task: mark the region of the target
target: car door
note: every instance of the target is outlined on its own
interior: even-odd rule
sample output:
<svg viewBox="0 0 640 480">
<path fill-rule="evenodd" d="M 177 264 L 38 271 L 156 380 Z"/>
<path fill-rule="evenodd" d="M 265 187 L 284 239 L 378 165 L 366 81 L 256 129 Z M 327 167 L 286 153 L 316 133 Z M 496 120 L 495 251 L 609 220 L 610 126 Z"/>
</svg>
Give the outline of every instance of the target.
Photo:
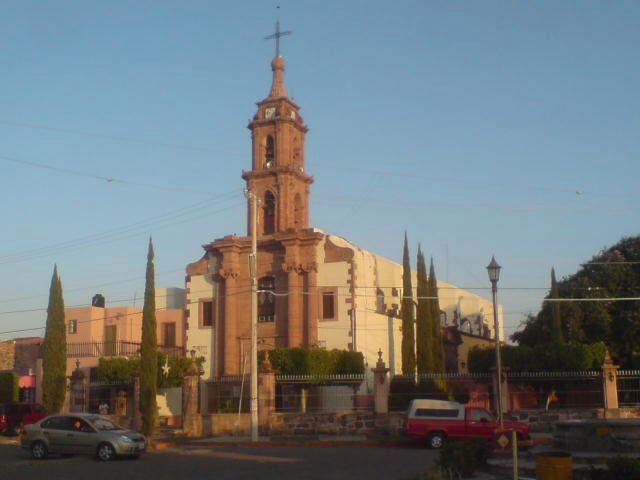
<svg viewBox="0 0 640 480">
<path fill-rule="evenodd" d="M 49 453 L 75 453 L 71 433 L 71 417 L 61 415 L 59 416 L 51 417 L 42 427 L 43 436 L 47 439 Z"/>
<path fill-rule="evenodd" d="M 470 408 L 467 412 L 468 417 L 467 420 L 467 436 L 472 437 L 485 438 L 489 439 L 493 437 L 495 430 L 495 419 L 487 410 L 479 408 Z"/>
<path fill-rule="evenodd" d="M 94 454 L 96 450 L 98 441 L 97 438 L 98 436 L 96 430 L 83 419 L 79 417 L 71 417 L 71 429 L 67 436 L 73 447 L 74 453 Z"/>
</svg>

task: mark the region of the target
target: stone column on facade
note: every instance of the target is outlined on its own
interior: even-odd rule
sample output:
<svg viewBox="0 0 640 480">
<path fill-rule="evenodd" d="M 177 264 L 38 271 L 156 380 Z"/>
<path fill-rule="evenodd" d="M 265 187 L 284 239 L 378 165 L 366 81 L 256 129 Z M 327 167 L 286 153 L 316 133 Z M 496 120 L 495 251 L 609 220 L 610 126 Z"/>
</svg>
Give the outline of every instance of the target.
<svg viewBox="0 0 640 480">
<path fill-rule="evenodd" d="M 375 368 L 371 368 L 374 374 L 374 410 L 375 414 L 386 414 L 390 411 L 388 406 L 389 402 L 390 385 L 388 373 L 390 369 L 386 367 L 385 363 L 382 359 L 382 350 L 379 348 L 378 355 L 378 359 Z"/>
<path fill-rule="evenodd" d="M 200 372 L 195 360 L 195 350 L 191 351 L 191 360 L 190 364 L 185 371 L 182 387 L 182 409 L 183 433 L 187 436 L 200 436 L 202 433 L 202 421 L 198 411 Z"/>
<path fill-rule="evenodd" d="M 276 385 L 275 376 L 275 372 L 269 359 L 268 351 L 266 351 L 264 361 L 260 364 L 258 397 L 259 401 L 259 425 L 262 430 L 263 434 L 267 434 L 269 427 L 269 421 L 272 414 L 275 410 Z"/>
<path fill-rule="evenodd" d="M 225 279 L 224 323 L 224 360 L 222 374 L 227 375 L 238 375 L 239 358 L 237 326 L 237 300 L 236 296 L 237 292 L 236 284 L 238 275 L 238 272 L 234 270 L 225 270 L 220 273 Z"/>
<path fill-rule="evenodd" d="M 35 402 L 42 404 L 43 402 L 42 382 L 43 376 L 43 358 L 37 358 L 35 366 L 35 379 L 36 385 L 35 398 Z"/>
<path fill-rule="evenodd" d="M 299 276 L 297 265 L 293 263 L 286 263 L 285 270 L 288 274 L 288 347 L 292 348 L 302 346 L 303 340 L 303 323 L 300 317 L 300 293 Z"/>
<path fill-rule="evenodd" d="M 127 395 L 125 390 L 118 390 L 115 405 L 115 410 L 114 412 L 116 416 L 121 417 L 125 417 L 127 414 Z"/>
<path fill-rule="evenodd" d="M 317 269 L 317 262 L 312 262 L 306 266 L 307 288 L 307 319 L 306 346 L 310 348 L 318 345 L 318 302 Z"/>
<path fill-rule="evenodd" d="M 86 393 L 87 389 L 86 382 L 86 376 L 79 367 L 80 362 L 76 360 L 76 367 L 72 373 L 70 379 L 70 386 L 69 393 L 70 391 L 69 411 L 75 413 L 85 412 L 86 408 Z"/>
<path fill-rule="evenodd" d="M 602 367 L 602 375 L 604 404 L 604 418 L 617 416 L 619 406 L 618 402 L 617 381 L 617 371 L 619 366 L 613 364 L 613 362 L 607 349 L 605 353 L 605 358 Z"/>
</svg>

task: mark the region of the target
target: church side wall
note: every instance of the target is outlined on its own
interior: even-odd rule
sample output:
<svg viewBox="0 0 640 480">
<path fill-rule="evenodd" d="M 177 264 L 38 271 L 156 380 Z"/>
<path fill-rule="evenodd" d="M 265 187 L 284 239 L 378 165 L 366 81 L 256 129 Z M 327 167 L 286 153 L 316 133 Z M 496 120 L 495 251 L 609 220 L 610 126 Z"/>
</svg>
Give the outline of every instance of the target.
<svg viewBox="0 0 640 480">
<path fill-rule="evenodd" d="M 317 279 L 319 303 L 318 339 L 319 345 L 331 349 L 347 349 L 352 340 L 350 334 L 351 328 L 349 310 L 351 306 L 348 300 L 350 299 L 349 284 L 350 275 L 349 271 L 350 267 L 347 261 L 328 263 L 319 263 Z M 335 315 L 333 320 L 323 320 L 322 297 L 322 292 L 334 292 L 336 296 L 335 307 Z"/>
</svg>

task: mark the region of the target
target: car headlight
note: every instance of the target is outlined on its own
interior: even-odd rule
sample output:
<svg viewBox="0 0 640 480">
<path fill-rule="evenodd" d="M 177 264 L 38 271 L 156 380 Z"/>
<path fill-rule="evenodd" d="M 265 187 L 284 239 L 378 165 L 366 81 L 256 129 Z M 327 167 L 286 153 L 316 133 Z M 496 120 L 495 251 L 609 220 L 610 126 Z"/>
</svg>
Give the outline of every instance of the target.
<svg viewBox="0 0 640 480">
<path fill-rule="evenodd" d="M 133 443 L 133 440 L 127 436 L 125 435 L 123 435 L 119 438 L 126 443 Z"/>
</svg>

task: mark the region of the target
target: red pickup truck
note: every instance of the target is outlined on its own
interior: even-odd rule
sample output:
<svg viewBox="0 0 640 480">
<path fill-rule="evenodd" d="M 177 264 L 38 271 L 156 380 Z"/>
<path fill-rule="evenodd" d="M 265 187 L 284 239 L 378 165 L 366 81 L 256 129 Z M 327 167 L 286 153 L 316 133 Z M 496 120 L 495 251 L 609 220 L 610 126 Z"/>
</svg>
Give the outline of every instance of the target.
<svg viewBox="0 0 640 480">
<path fill-rule="evenodd" d="M 29 424 L 34 423 L 44 418 L 46 414 L 42 405 L 35 403 L 20 403 L 11 402 L 0 404 L 0 433 L 19 433 L 23 426 Z"/>
<path fill-rule="evenodd" d="M 494 438 L 499 425 L 494 416 L 484 408 L 466 407 L 458 402 L 423 399 L 416 399 L 411 402 L 405 422 L 405 432 L 408 436 L 427 439 L 429 447 L 436 449 L 441 448 L 447 439 L 483 438 L 490 440 Z M 529 441 L 529 424 L 504 420 L 504 428 L 508 430 L 516 430 L 518 441 Z"/>
</svg>

